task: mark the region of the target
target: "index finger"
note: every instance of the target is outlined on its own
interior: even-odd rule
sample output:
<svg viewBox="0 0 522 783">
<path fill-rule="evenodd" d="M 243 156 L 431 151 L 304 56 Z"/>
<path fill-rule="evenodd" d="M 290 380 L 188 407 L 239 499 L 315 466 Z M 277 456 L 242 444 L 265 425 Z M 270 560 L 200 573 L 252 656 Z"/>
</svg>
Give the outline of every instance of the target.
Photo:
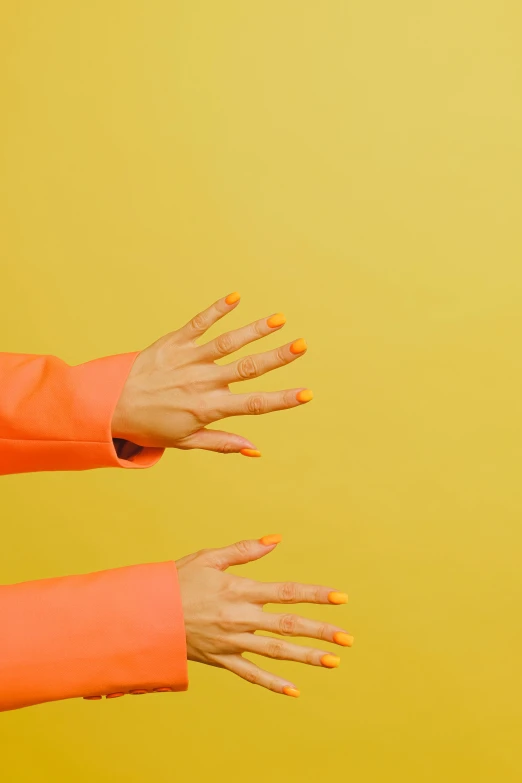
<svg viewBox="0 0 522 783">
<path fill-rule="evenodd" d="M 276 582 L 272 583 L 252 582 L 249 591 L 249 597 L 252 602 L 262 604 L 274 603 L 279 604 L 292 604 L 305 603 L 338 605 L 347 603 L 348 597 L 346 593 L 339 592 L 331 587 L 293 582 Z"/>
<path fill-rule="evenodd" d="M 191 340 L 195 340 L 200 337 L 212 326 L 236 307 L 240 300 L 240 295 L 237 291 L 225 297 L 220 299 L 215 302 L 209 307 L 192 318 L 190 322 L 178 330 L 178 334 L 182 339 Z"/>
</svg>

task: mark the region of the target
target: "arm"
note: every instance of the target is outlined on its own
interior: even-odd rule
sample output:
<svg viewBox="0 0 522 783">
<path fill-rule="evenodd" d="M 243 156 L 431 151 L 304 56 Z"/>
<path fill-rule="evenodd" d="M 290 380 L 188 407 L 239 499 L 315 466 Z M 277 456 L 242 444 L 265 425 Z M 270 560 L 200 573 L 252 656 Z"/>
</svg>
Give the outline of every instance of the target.
<svg viewBox="0 0 522 783">
<path fill-rule="evenodd" d="M 260 414 L 297 407 L 311 400 L 313 394 L 302 387 L 276 392 L 232 394 L 229 385 L 248 379 L 253 379 L 296 360 L 306 352 L 306 343 L 302 338 L 270 351 L 249 356 L 222 365 L 217 362 L 256 340 L 280 330 L 286 321 L 282 314 L 277 314 L 224 334 L 202 345 L 196 343 L 216 322 L 237 307 L 240 298 L 234 295 L 219 300 L 180 329 L 165 336 L 141 352 L 109 357 L 70 367 L 56 357 L 0 354 L 0 474 L 53 470 L 78 470 L 103 467 L 147 468 L 159 460 L 165 448 L 203 449 L 224 453 L 240 453 L 249 457 L 261 455 L 254 445 L 241 435 L 206 428 L 210 424 L 231 416 Z"/>
<path fill-rule="evenodd" d="M 222 669 L 279 694 L 295 697 L 300 694 L 293 682 L 269 672 L 243 657 L 245 652 L 330 669 L 338 667 L 341 658 L 325 649 L 326 643 L 350 648 L 354 638 L 341 627 L 291 613 L 291 604 L 342 605 L 348 597 L 331 587 L 290 582 L 264 583 L 227 573 L 228 567 L 246 564 L 272 553 L 282 537 L 269 535 L 259 540 L 244 541 L 221 549 L 203 550 L 173 562 L 128 567 L 86 575 L 44 580 L 0 587 L 0 712 L 50 701 L 78 697 L 95 700 L 131 694 L 185 690 L 187 686 L 186 659 Z M 321 648 L 296 645 L 282 637 L 305 637 L 320 640 Z M 265 612 L 263 606 L 274 603 L 290 605 L 284 614 Z M 279 636 L 257 635 L 258 630 Z"/>
<path fill-rule="evenodd" d="M 2 622 L 0 653 L 0 711 L 11 710 L 44 702 L 77 697 L 96 699 L 135 692 L 178 691 L 187 689 L 186 642 L 176 564 L 167 562 L 115 569 L 92 574 L 36 581 L 0 587 L 0 615 Z"/>
<path fill-rule="evenodd" d="M 150 466 L 159 460 L 164 450 L 157 448 L 129 448 L 130 444 L 113 440 L 111 429 L 113 414 L 137 354 L 133 353 L 99 359 L 72 368 L 56 357 L 12 354 L 0 354 L 0 475 L 15 473 L 56 470 L 79 470 L 104 467 L 118 467 L 141 468 Z"/>
</svg>

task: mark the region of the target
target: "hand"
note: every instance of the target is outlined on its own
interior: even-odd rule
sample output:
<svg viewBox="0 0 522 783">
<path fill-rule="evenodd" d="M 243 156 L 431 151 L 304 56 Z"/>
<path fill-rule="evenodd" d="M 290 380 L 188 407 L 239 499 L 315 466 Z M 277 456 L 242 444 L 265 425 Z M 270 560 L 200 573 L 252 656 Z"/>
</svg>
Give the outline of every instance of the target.
<svg viewBox="0 0 522 783">
<path fill-rule="evenodd" d="M 184 327 L 162 338 L 139 354 L 132 368 L 117 405 L 112 422 L 112 436 L 142 446 L 203 449 L 224 453 L 240 452 L 247 456 L 261 456 L 254 445 L 243 437 L 226 432 L 206 429 L 206 425 L 231 416 L 266 413 L 298 406 L 312 399 L 312 392 L 303 388 L 267 393 L 232 394 L 228 388 L 231 383 L 260 376 L 295 360 L 306 352 L 306 344 L 303 338 L 271 351 L 242 358 L 225 365 L 215 364 L 217 360 L 229 355 L 248 344 L 282 328 L 286 319 L 281 313 L 224 334 L 199 347 L 196 342 L 211 326 L 238 306 L 239 294 L 231 294 L 195 317 Z"/>
<path fill-rule="evenodd" d="M 230 566 L 244 564 L 261 558 L 270 553 L 281 540 L 281 536 L 267 536 L 259 540 L 243 541 L 222 549 L 206 550 L 184 557 L 176 563 L 178 571 L 185 622 L 189 660 L 227 669 L 248 681 L 278 693 L 298 697 L 300 692 L 291 682 L 268 672 L 241 656 L 245 652 L 254 653 L 268 657 L 330 668 L 338 667 L 340 659 L 324 650 L 296 645 L 278 638 L 254 635 L 259 629 L 284 636 L 303 636 L 350 647 L 354 638 L 338 626 L 305 618 L 294 614 L 271 614 L 263 611 L 263 606 L 268 603 L 287 604 L 307 603 L 324 604 L 345 604 L 348 596 L 326 587 L 288 582 L 278 583 L 261 583 L 223 572 Z"/>
</svg>

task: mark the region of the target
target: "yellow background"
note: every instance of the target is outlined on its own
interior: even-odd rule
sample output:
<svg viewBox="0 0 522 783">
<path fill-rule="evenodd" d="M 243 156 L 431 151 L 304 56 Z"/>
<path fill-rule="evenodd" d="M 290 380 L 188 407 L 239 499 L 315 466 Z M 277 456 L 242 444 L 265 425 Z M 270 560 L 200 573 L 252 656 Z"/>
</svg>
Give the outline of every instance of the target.
<svg viewBox="0 0 522 783">
<path fill-rule="evenodd" d="M 63 702 L 0 716 L 2 781 L 309 781 L 520 781 L 522 544 L 522 369 L 521 288 L 522 63 L 520 3 L 470 0 L 351 0 L 186 0 L 4 0 L 0 8 L 0 157 L 1 349 L 56 354 L 72 363 L 143 347 L 220 296 L 239 288 L 244 301 L 227 322 L 232 327 L 281 309 L 289 317 L 283 339 L 305 336 L 311 345 L 307 358 L 251 386 L 269 389 L 303 384 L 314 389 L 317 399 L 305 409 L 231 423 L 264 450 L 262 461 L 197 453 L 169 453 L 154 471 L 15 476 L 1 479 L 1 581 L 8 582 L 164 559 L 246 537 L 281 531 L 286 541 L 270 558 L 248 569 L 255 578 L 323 581 L 351 593 L 349 607 L 303 611 L 311 616 L 338 618 L 357 638 L 336 672 L 282 663 L 266 664 L 294 679 L 303 692 L 299 701 L 277 697 L 218 670 L 192 665 L 188 694 L 97 703 Z"/>
</svg>

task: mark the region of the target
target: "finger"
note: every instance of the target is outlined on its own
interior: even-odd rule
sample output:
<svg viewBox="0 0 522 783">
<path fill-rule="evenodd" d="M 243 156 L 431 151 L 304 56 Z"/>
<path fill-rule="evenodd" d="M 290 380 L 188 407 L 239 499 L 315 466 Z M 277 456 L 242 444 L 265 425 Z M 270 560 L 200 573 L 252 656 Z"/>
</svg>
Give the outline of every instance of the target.
<svg viewBox="0 0 522 783">
<path fill-rule="evenodd" d="M 273 392 L 259 392 L 248 394 L 225 394 L 220 397 L 216 404 L 215 414 L 217 418 L 224 418 L 232 416 L 264 414 L 297 407 L 313 399 L 313 393 L 310 389 L 296 388 L 296 389 Z"/>
<path fill-rule="evenodd" d="M 184 439 L 178 445 L 178 447 L 185 450 L 196 449 L 206 450 L 224 454 L 239 453 L 243 454 L 244 456 L 257 457 L 261 456 L 261 453 L 252 442 L 241 436 L 235 434 L 217 430 L 204 429 L 200 429 Z"/>
<path fill-rule="evenodd" d="M 279 677 L 260 668 L 250 661 L 240 656 L 227 656 L 218 660 L 222 666 L 243 679 L 252 684 L 258 685 L 279 694 L 296 697 L 301 694 L 294 684 L 287 680 Z"/>
<path fill-rule="evenodd" d="M 194 340 L 201 336 L 213 325 L 223 317 L 236 308 L 240 300 L 240 294 L 236 292 L 219 300 L 203 311 L 194 316 L 191 321 L 179 330 L 177 334 L 183 340 Z"/>
<path fill-rule="evenodd" d="M 264 604 L 270 603 L 283 604 L 312 603 L 328 605 L 346 603 L 348 599 L 347 594 L 339 592 L 330 587 L 292 582 L 283 582 L 265 583 L 252 581 L 248 587 L 248 599 L 255 603 Z"/>
<path fill-rule="evenodd" d="M 262 319 L 236 330 L 221 335 L 199 348 L 199 352 L 204 359 L 213 361 L 233 353 L 246 345 L 272 333 L 282 328 L 286 321 L 284 314 L 278 313 L 267 318 Z"/>
<path fill-rule="evenodd" d="M 286 365 L 303 356 L 306 351 L 306 347 L 302 350 L 296 353 L 292 348 L 296 343 L 294 342 L 270 351 L 254 355 L 247 356 L 229 364 L 219 367 L 218 376 L 224 384 L 228 384 L 258 377 L 268 372 Z"/>
<path fill-rule="evenodd" d="M 329 668 L 336 668 L 340 662 L 339 657 L 331 655 L 327 651 L 301 646 L 279 639 L 251 634 L 241 634 L 238 638 L 238 642 L 244 651 L 253 653 L 274 659 L 290 661 Z"/>
<path fill-rule="evenodd" d="M 270 553 L 283 538 L 279 535 L 269 535 L 257 540 L 244 540 L 223 548 L 209 550 L 204 557 L 210 567 L 216 568 L 220 570 L 225 570 L 231 566 L 245 564 L 259 559 Z"/>
<path fill-rule="evenodd" d="M 351 647 L 353 643 L 353 636 L 340 627 L 331 624 L 302 617 L 296 614 L 261 612 L 258 617 L 256 630 L 266 631 L 278 634 L 282 636 L 306 637 L 337 644 L 344 647 Z"/>
</svg>

